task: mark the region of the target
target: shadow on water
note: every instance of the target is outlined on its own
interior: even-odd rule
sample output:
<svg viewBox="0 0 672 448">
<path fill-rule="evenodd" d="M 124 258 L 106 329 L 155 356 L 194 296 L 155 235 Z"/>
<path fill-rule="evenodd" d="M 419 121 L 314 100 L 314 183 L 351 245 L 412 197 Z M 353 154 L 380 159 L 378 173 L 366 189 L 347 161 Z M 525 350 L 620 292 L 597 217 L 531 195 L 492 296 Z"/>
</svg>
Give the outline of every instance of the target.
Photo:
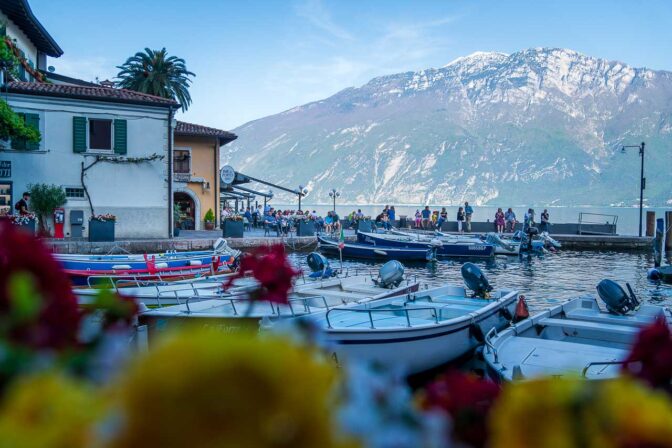
<svg viewBox="0 0 672 448">
<path fill-rule="evenodd" d="M 644 253 L 625 253 L 610 251 L 576 251 L 564 250 L 557 253 L 528 257 L 497 256 L 491 259 L 444 259 L 434 262 L 404 263 L 408 274 L 435 285 L 445 283 L 462 284 L 460 269 L 464 262 L 471 261 L 481 268 L 495 288 L 515 289 L 526 296 L 531 311 L 539 311 L 566 299 L 586 294 L 593 294 L 599 281 L 605 278 L 609 278 L 623 285 L 628 281 L 643 301 L 672 306 L 672 285 L 656 284 L 647 279 L 646 272 L 654 264 L 652 255 Z M 378 269 L 383 263 L 358 260 L 343 260 L 343 269 Z M 308 271 L 304 254 L 290 254 L 293 262 Z M 341 264 L 338 259 L 329 258 L 333 267 L 339 269 Z"/>
</svg>

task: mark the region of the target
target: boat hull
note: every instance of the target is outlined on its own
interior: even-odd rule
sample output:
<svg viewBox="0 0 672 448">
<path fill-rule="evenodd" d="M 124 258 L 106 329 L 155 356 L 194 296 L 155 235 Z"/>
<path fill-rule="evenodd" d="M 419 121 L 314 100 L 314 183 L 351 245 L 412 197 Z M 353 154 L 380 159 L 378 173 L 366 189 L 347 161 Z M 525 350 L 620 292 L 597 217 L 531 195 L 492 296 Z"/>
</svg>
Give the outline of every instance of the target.
<svg viewBox="0 0 672 448">
<path fill-rule="evenodd" d="M 426 261 L 432 258 L 430 249 L 424 247 L 416 248 L 391 247 L 381 246 L 374 246 L 366 244 L 348 243 L 343 244 L 342 249 L 339 249 L 339 243 L 322 237 L 318 237 L 319 248 L 321 252 L 331 255 L 339 256 L 341 253 L 344 258 L 352 258 L 378 260 L 393 260 L 416 261 Z"/>
<path fill-rule="evenodd" d="M 496 248 L 492 245 L 484 243 L 458 243 L 460 242 L 452 243 L 444 242 L 439 246 L 434 246 L 431 242 L 413 241 L 409 239 L 399 239 L 381 234 L 358 232 L 357 236 L 359 243 L 375 246 L 395 247 L 409 249 L 423 249 L 428 250 L 436 247 L 437 256 L 446 257 L 493 257 Z"/>
</svg>

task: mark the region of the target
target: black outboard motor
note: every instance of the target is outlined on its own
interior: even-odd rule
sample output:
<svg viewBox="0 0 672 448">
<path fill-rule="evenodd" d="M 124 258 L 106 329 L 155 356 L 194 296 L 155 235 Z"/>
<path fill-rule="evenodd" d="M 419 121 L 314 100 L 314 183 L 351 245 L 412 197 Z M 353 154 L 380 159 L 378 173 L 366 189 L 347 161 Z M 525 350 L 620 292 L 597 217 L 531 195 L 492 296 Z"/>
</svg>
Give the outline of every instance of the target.
<svg viewBox="0 0 672 448">
<path fill-rule="evenodd" d="M 336 273 L 331 269 L 329 265 L 329 261 L 321 254 L 316 252 L 311 252 L 307 257 L 307 263 L 312 272 L 309 276 L 311 278 L 326 278 L 334 276 Z"/>
<path fill-rule="evenodd" d="M 636 297 L 629 283 L 626 283 L 629 293 L 628 295 L 618 283 L 608 279 L 603 279 L 597 286 L 597 290 L 598 294 L 605 304 L 608 311 L 614 314 L 624 315 L 631 311 L 636 311 L 639 307 L 640 303 Z"/>
<path fill-rule="evenodd" d="M 489 283 L 482 271 L 473 263 L 468 262 L 463 264 L 461 270 L 461 274 L 468 289 L 473 291 L 475 297 L 488 298 L 489 296 L 489 292 L 493 290 L 493 288 Z"/>
</svg>

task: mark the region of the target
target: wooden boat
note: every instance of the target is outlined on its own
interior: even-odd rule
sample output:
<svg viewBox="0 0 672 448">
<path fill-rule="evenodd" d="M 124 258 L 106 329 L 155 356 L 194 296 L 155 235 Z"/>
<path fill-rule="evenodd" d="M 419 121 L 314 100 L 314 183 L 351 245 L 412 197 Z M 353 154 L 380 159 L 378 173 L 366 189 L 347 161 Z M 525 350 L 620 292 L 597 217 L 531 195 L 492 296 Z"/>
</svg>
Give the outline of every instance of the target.
<svg viewBox="0 0 672 448">
<path fill-rule="evenodd" d="M 404 236 L 421 242 L 428 243 L 437 239 L 442 242 L 453 243 L 480 244 L 491 244 L 495 247 L 494 251 L 495 255 L 518 255 L 520 252 L 521 242 L 503 238 L 495 233 L 489 233 L 485 235 L 461 235 L 452 234 L 436 231 L 434 235 L 430 234 L 424 234 L 416 232 L 408 232 L 393 228 L 388 232 L 395 235 Z"/>
<path fill-rule="evenodd" d="M 318 236 L 318 245 L 321 252 L 331 255 L 339 256 L 339 252 L 344 258 L 356 258 L 378 260 L 385 260 L 426 261 L 435 259 L 436 250 L 432 248 L 424 247 L 405 248 L 380 245 L 375 246 L 370 244 L 348 243 L 342 243 L 338 241 Z"/>
<path fill-rule="evenodd" d="M 488 299 L 470 297 L 464 287 L 442 286 L 396 297 L 328 309 L 327 313 L 313 314 L 304 317 L 313 321 L 324 333 L 324 337 L 339 361 L 350 359 L 366 360 L 403 368 L 409 375 L 436 367 L 462 356 L 480 344 L 479 339 L 492 328 L 500 329 L 506 327 L 512 318 L 518 295 L 516 291 L 503 290 L 494 292 Z"/>
<path fill-rule="evenodd" d="M 390 234 L 382 234 L 370 232 L 361 232 L 357 231 L 358 243 L 374 246 L 395 247 L 407 249 L 436 249 L 437 256 L 450 257 L 492 257 L 495 252 L 495 246 L 484 242 L 466 242 L 442 240 L 437 238 L 426 241 L 419 240 L 413 236 L 409 236 Z"/>
<path fill-rule="evenodd" d="M 605 379 L 617 376 L 636 336 L 641 329 L 658 317 L 662 317 L 672 324 L 672 314 L 669 309 L 659 306 L 643 304 L 637 310 L 624 315 L 602 311 L 594 296 L 582 296 L 547 310 L 500 333 L 495 330 L 486 333 L 484 355 L 490 376 L 497 381 L 508 381 L 534 378 L 540 376 L 580 375 L 588 379 Z"/>
</svg>

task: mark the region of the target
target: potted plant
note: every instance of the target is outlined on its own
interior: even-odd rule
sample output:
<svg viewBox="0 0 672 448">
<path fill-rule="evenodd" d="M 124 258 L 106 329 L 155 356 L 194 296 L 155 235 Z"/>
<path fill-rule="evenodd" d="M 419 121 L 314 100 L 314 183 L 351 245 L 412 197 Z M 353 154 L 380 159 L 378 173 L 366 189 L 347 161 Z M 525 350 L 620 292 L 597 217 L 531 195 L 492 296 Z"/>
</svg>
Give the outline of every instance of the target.
<svg viewBox="0 0 672 448">
<path fill-rule="evenodd" d="M 92 215 L 89 221 L 89 226 L 88 241 L 93 242 L 113 242 L 115 239 L 115 230 L 116 216 L 109 214 L 102 214 L 100 215 Z"/>
<path fill-rule="evenodd" d="M 29 214 L 17 215 L 10 215 L 9 218 L 11 223 L 15 225 L 20 226 L 24 230 L 32 234 L 35 234 L 36 227 L 37 217 L 34 213 L 27 213 Z"/>
<path fill-rule="evenodd" d="M 240 215 L 231 215 L 224 218 L 222 222 L 222 236 L 225 238 L 243 238 L 243 233 L 244 228 L 243 217 Z"/>
<path fill-rule="evenodd" d="M 173 211 L 173 236 L 175 237 L 179 237 L 180 233 L 180 215 L 181 215 L 179 206 L 176 204 L 174 204 Z"/>
<path fill-rule="evenodd" d="M 61 186 L 40 183 L 28 185 L 30 196 L 30 203 L 29 208 L 34 211 L 38 218 L 38 234 L 44 236 L 50 236 L 50 230 L 47 224 L 47 218 L 52 215 L 55 209 L 61 207 L 66 203 L 67 199 L 65 191 Z"/>
<path fill-rule="evenodd" d="M 212 209 L 208 209 L 204 217 L 205 229 L 208 230 L 213 230 L 214 228 L 215 215 Z"/>
</svg>

